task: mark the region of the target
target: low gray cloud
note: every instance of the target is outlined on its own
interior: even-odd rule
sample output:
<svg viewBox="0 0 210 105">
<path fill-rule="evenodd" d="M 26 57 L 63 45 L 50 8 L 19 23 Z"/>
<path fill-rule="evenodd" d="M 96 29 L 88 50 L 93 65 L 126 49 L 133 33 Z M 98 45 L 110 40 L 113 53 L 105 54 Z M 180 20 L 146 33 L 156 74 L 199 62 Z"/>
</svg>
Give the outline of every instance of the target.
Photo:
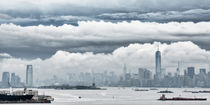
<svg viewBox="0 0 210 105">
<path fill-rule="evenodd" d="M 11 58 L 13 57 L 9 54 L 5 53 L 0 53 L 0 60 L 2 59 L 6 59 Z"/>
</svg>

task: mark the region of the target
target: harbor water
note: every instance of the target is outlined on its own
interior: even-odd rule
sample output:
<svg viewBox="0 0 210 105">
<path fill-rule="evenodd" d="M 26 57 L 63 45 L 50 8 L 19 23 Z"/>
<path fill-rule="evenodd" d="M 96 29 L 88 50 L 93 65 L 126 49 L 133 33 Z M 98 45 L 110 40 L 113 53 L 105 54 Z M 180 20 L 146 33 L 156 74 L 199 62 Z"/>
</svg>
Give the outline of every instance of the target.
<svg viewBox="0 0 210 105">
<path fill-rule="evenodd" d="M 156 93 L 163 90 L 166 90 L 166 88 L 158 88 L 158 90 L 140 91 L 134 91 L 134 88 L 122 88 L 114 87 L 110 88 L 110 87 L 106 89 L 108 90 L 64 90 L 44 89 L 40 89 L 38 90 L 40 95 L 44 94 L 52 96 L 55 100 L 50 104 L 53 105 L 210 105 L 210 93 L 198 93 L 182 92 L 185 91 L 201 91 L 203 90 L 210 91 L 210 89 L 206 88 L 169 88 L 168 90 L 175 92 L 173 93 L 165 93 L 166 97 L 168 97 L 168 98 L 181 96 L 182 97 L 190 97 L 195 98 L 193 97 L 207 98 L 207 101 L 160 101 L 158 100 L 162 94 L 163 93 Z M 34 105 L 32 104 L 23 104 L 26 105 Z M 141 88 L 144 89 L 150 89 L 148 88 Z M 44 105 L 50 105 L 48 104 L 41 104 Z M 21 104 L 15 104 L 17 105 L 23 105 Z M 14 104 L 10 104 L 13 105 L 15 105 Z"/>
</svg>

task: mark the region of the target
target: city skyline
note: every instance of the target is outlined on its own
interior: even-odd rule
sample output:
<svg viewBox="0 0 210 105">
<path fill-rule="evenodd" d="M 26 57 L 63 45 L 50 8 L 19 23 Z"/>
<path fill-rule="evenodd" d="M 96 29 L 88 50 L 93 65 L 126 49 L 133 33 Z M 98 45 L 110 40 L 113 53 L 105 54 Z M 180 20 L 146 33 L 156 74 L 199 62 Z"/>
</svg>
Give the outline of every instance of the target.
<svg viewBox="0 0 210 105">
<path fill-rule="evenodd" d="M 50 76 L 40 77 L 44 79 L 51 78 L 51 76 L 56 74 L 56 71 L 59 77 L 65 77 L 66 73 L 77 72 L 77 73 L 82 72 L 90 72 L 92 71 L 97 72 L 110 71 L 121 72 L 121 70 L 123 66 L 123 64 L 126 64 L 128 69 L 127 71 L 131 71 L 133 72 L 139 68 L 147 68 L 153 72 L 154 74 L 155 70 L 155 54 L 154 54 L 157 48 L 157 45 L 160 45 L 160 49 L 162 53 L 163 61 L 162 68 L 166 68 L 166 72 L 176 72 L 179 60 L 180 61 L 184 62 L 183 68 L 189 67 L 190 66 L 194 66 L 196 69 L 196 73 L 199 68 L 205 68 L 209 71 L 209 62 L 207 58 L 206 60 L 206 57 L 209 52 L 202 54 L 204 50 L 201 49 L 190 42 L 179 42 L 178 44 L 174 43 L 170 45 L 160 43 L 148 44 L 133 44 L 129 46 L 126 47 L 122 47 L 113 52 L 113 55 L 111 56 L 105 54 L 101 54 L 85 53 L 81 54 L 77 53 L 71 53 L 63 51 L 59 51 L 53 56 L 49 59 L 44 60 L 38 59 L 33 60 L 32 62 L 29 60 L 22 60 L 11 58 L 6 58 L 5 61 L 9 63 L 11 60 L 14 64 L 10 63 L 10 66 L 5 68 L 5 70 L 0 69 L 3 71 L 9 71 L 12 69 L 14 69 L 18 71 L 19 75 L 23 76 L 25 65 L 30 64 L 28 63 L 35 65 L 35 77 L 36 79 L 36 75 L 43 75 L 48 72 L 51 72 Z M 73 56 L 77 56 L 75 55 L 83 57 L 81 60 L 74 62 L 83 63 L 87 63 L 87 65 L 84 65 L 84 69 L 82 66 L 78 72 L 78 69 L 73 69 L 73 68 L 78 66 L 76 65 L 75 64 L 72 68 L 71 65 L 73 66 L 69 60 L 72 59 L 77 59 Z M 91 56 L 96 60 L 100 60 L 101 62 L 105 62 L 104 64 L 96 65 L 92 65 L 84 60 L 89 58 L 90 57 L 83 59 L 87 55 Z M 55 69 L 53 68 L 45 68 L 47 71 L 42 71 L 43 66 L 47 67 L 48 65 L 51 67 L 51 63 L 47 64 L 52 61 L 58 62 L 58 64 L 52 65 L 55 66 L 60 67 L 62 68 L 54 68 L 57 70 L 53 70 L 53 72 L 49 71 L 50 70 Z M 190 44 L 194 46 L 194 48 L 189 48 L 191 49 L 189 50 L 198 49 L 195 53 L 186 51 L 188 48 L 187 44 Z M 176 50 L 171 50 L 171 47 L 176 47 L 183 50 L 178 51 Z M 184 51 L 189 54 L 187 55 L 183 54 L 179 55 L 176 54 L 178 54 Z M 134 51 L 129 53 L 134 55 L 131 56 L 126 55 L 129 54 L 128 49 Z M 149 50 L 148 51 L 141 54 L 136 52 L 143 51 L 145 50 Z M 111 64 L 110 68 L 100 68 L 106 66 Z M 67 61 L 59 63 L 63 59 L 65 60 L 66 58 L 67 56 Z M 124 55 L 117 55 L 121 52 L 124 52 Z M 69 62 L 69 66 L 65 67 L 64 65 Z M 200 49 L 202 53 L 198 52 L 196 52 Z M 190 59 L 195 59 L 198 61 L 193 61 Z M 184 74 L 183 70 L 179 73 Z M 23 66 L 19 66 L 17 69 L 17 65 L 21 65 Z M 59 72 L 60 70 L 64 70 L 63 72 Z M 109 59 L 111 59 L 114 61 L 109 61 Z M 14 72 L 16 71 L 12 71 L 10 72 Z M 63 65 L 65 68 L 62 67 Z M 203 58 L 200 57 L 205 57 Z M 135 63 L 132 62 L 137 62 Z"/>
<path fill-rule="evenodd" d="M 22 77 L 21 75 L 21 77 L 14 72 L 10 73 L 11 72 L 2 72 L 2 80 L 0 82 L 0 88 L 10 88 L 8 87 L 15 88 L 22 88 L 27 87 L 32 88 L 34 84 L 33 83 L 34 79 L 33 81 L 34 77 L 33 79 L 33 66 L 31 65 L 26 65 L 25 73 L 25 77 Z M 22 81 L 23 78 L 26 81 Z"/>
<path fill-rule="evenodd" d="M 176 71 L 172 72 L 167 70 L 169 69 L 167 68 L 163 68 L 161 65 L 161 52 L 159 49 L 159 43 L 157 49 L 154 53 L 155 58 L 154 59 L 154 69 L 150 69 L 146 68 L 138 67 L 138 69 L 130 71 L 129 67 L 128 69 L 125 63 L 124 64 L 122 68 L 122 72 L 121 73 L 114 71 L 107 71 L 107 70 L 100 72 L 94 71 L 92 70 L 88 72 L 77 72 L 77 73 L 68 72 L 65 76 L 61 77 L 55 74 L 53 75 L 49 75 L 49 77 L 53 80 L 46 79 L 42 79 L 38 80 L 36 77 L 34 81 L 33 70 L 33 69 L 32 65 L 26 65 L 25 82 L 21 83 L 22 82 L 20 77 L 16 76 L 15 77 L 15 73 L 11 73 L 11 80 L 10 77 L 10 73 L 8 72 L 3 72 L 2 77 L 2 87 L 12 86 L 11 83 L 14 86 L 21 87 L 25 86 L 30 87 L 44 85 L 50 85 L 58 83 L 59 84 L 66 84 L 77 85 L 82 83 L 82 85 L 86 84 L 86 85 L 90 84 L 94 81 L 98 81 L 97 84 L 104 86 L 110 86 L 108 85 L 115 86 L 138 86 L 142 87 L 147 86 L 156 86 L 160 87 L 165 85 L 160 82 L 169 76 L 169 77 L 182 78 L 179 76 L 189 76 L 189 78 L 194 79 L 194 76 L 203 74 L 202 78 L 208 78 L 208 76 L 210 72 L 209 67 L 195 67 L 194 65 L 190 66 L 185 65 L 183 61 L 179 61 L 177 62 Z M 137 78 L 139 82 L 136 82 L 137 83 L 132 85 L 128 82 L 130 81 L 131 83 L 131 80 L 135 82 L 135 77 L 136 78 Z M 109 75 L 113 76 L 109 78 L 115 78 L 115 81 L 113 81 L 107 78 L 108 76 Z M 176 86 L 184 86 L 185 82 L 184 81 L 182 85 L 180 84 Z M 190 84 L 186 85 L 191 87 L 195 85 L 189 85 Z M 106 81 L 106 77 L 107 79 L 107 83 L 104 83 L 104 80 Z M 82 77 L 74 77 L 77 76 L 81 76 L 81 73 L 82 73 Z M 67 78 L 67 81 L 62 79 Z M 203 82 L 208 80 L 204 79 Z M 99 77 L 97 76 L 98 74 L 99 72 Z M 80 79 L 82 78 L 87 78 L 85 79 Z M 105 79 L 100 80 L 102 78 L 104 78 Z M 152 82 L 153 80 L 154 78 L 154 83 Z M 19 82 L 14 82 L 17 80 Z M 106 84 L 108 83 L 113 83 L 111 84 Z M 70 82 L 70 81 L 74 81 L 75 82 Z M 88 77 L 84 77 L 85 75 Z M 35 81 L 35 85 L 33 84 Z M 173 87 L 175 86 L 177 85 L 173 85 Z M 150 83 L 150 85 L 147 84 Z M 105 74 L 102 73 L 107 73 Z M 72 75 L 69 74 L 74 74 Z M 134 75 L 139 75 L 137 76 Z M 206 85 L 201 85 L 204 86 Z"/>
<path fill-rule="evenodd" d="M 0 103 L 26 103 L 26 105 L 48 103 L 54 105 L 99 105 L 167 105 L 169 104 L 178 105 L 190 104 L 209 105 L 210 101 L 210 24 L 210 0 L 0 0 Z"/>
<path fill-rule="evenodd" d="M 210 59 L 210 28 L 209 16 L 210 12 L 210 1 L 206 0 L 180 0 L 176 1 L 164 0 L 132 0 L 128 2 L 121 0 L 87 0 L 83 1 L 79 0 L 12 0 L 5 1 L 1 0 L 0 5 L 0 73 L 5 72 L 14 72 L 21 77 L 25 77 L 25 65 L 32 64 L 33 66 L 34 81 L 38 81 L 51 78 L 54 75 L 65 78 L 68 73 L 113 71 L 121 73 L 125 63 L 128 71 L 135 72 L 140 68 L 147 68 L 153 72 L 158 71 L 175 72 L 180 70 L 180 74 L 184 74 L 183 69 L 189 67 L 195 67 L 195 72 L 199 72 L 199 68 L 205 68 L 209 71 Z M 159 46 L 161 58 L 156 70 L 155 66 L 155 52 Z M 182 64 L 177 62 L 183 62 Z"/>
</svg>

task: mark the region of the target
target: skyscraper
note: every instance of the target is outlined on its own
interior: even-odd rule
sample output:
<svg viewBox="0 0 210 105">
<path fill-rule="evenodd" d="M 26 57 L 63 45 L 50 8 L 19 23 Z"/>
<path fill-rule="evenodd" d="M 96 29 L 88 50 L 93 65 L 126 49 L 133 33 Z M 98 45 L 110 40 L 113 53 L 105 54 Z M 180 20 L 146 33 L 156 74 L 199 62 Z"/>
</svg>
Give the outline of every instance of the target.
<svg viewBox="0 0 210 105">
<path fill-rule="evenodd" d="M 10 79 L 10 75 L 9 72 L 3 72 L 2 78 L 2 82 L 10 84 L 9 83 Z"/>
<path fill-rule="evenodd" d="M 193 78 L 195 74 L 195 68 L 193 67 L 188 67 L 187 69 L 187 73 L 190 78 Z"/>
<path fill-rule="evenodd" d="M 206 74 L 206 69 L 205 68 L 201 68 L 200 70 L 200 74 Z"/>
<path fill-rule="evenodd" d="M 144 76 L 145 68 L 139 68 L 138 73 L 139 80 L 145 79 L 144 78 Z"/>
<path fill-rule="evenodd" d="M 159 51 L 159 47 L 155 54 L 155 62 L 156 60 L 155 64 L 156 62 L 155 67 L 156 75 L 157 79 L 160 79 L 161 77 L 161 52 Z"/>
<path fill-rule="evenodd" d="M 178 65 L 177 72 L 176 71 L 177 75 L 180 75 L 181 72 L 183 68 L 182 69 L 183 63 L 183 61 L 178 61 Z"/>
<path fill-rule="evenodd" d="M 16 83 L 15 79 L 16 75 L 15 77 L 15 73 L 11 73 L 11 83 L 12 87 L 15 87 L 15 81 Z"/>
<path fill-rule="evenodd" d="M 139 80 L 146 79 L 151 79 L 152 74 L 151 71 L 147 70 L 149 69 L 143 68 L 139 68 L 138 71 Z"/>
<path fill-rule="evenodd" d="M 127 72 L 127 68 L 125 63 L 123 69 L 123 79 L 125 80 Z"/>
<path fill-rule="evenodd" d="M 26 86 L 28 87 L 32 87 L 33 85 L 33 69 L 32 65 L 27 65 L 26 72 Z"/>
<path fill-rule="evenodd" d="M 151 79 L 152 74 L 151 71 L 150 71 L 145 68 L 139 68 L 138 71 L 138 75 L 139 79 L 138 77 L 139 81 L 139 86 L 149 86 L 149 82 Z"/>
</svg>

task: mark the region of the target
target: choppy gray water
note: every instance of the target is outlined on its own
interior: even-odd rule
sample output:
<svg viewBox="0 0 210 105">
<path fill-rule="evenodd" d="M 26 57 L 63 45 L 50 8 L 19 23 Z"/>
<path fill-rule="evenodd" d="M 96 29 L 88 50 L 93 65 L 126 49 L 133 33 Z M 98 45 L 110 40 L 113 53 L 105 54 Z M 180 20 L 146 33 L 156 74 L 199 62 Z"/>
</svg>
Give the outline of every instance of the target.
<svg viewBox="0 0 210 105">
<path fill-rule="evenodd" d="M 41 89 L 39 90 L 39 94 L 51 95 L 51 96 L 55 98 L 55 100 L 50 104 L 53 105 L 210 105 L 210 93 L 186 93 L 182 91 L 187 90 L 191 91 L 202 90 L 209 90 L 210 92 L 210 89 L 192 88 L 194 89 L 186 88 L 173 88 L 167 89 L 172 91 L 175 93 L 170 93 L 166 94 L 166 97 L 174 97 L 178 96 L 189 97 L 200 97 L 207 98 L 207 101 L 160 101 L 156 100 L 161 96 L 161 93 L 157 93 L 157 92 L 163 90 L 167 90 L 164 88 L 159 88 L 159 90 L 141 91 L 133 91 L 132 88 L 107 88 L 107 90 L 59 90 Z M 77 97 L 81 96 L 82 98 L 80 99 Z M 30 104 L 23 104 L 26 105 L 32 105 Z M 44 105 L 50 105 L 48 104 L 41 104 Z"/>
</svg>

